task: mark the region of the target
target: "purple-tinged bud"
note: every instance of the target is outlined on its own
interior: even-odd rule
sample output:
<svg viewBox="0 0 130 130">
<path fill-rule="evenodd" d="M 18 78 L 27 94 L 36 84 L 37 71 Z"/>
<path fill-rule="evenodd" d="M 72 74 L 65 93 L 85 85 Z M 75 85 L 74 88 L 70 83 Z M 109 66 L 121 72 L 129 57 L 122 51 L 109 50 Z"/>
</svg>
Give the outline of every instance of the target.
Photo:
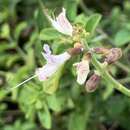
<svg viewBox="0 0 130 130">
<path fill-rule="evenodd" d="M 101 79 L 101 76 L 97 74 L 93 74 L 87 81 L 85 87 L 86 91 L 89 92 L 94 92 L 96 90 L 99 83 Z"/>
<path fill-rule="evenodd" d="M 84 48 L 83 44 L 81 42 L 78 42 L 74 43 L 74 48 Z"/>
<path fill-rule="evenodd" d="M 81 47 L 76 47 L 68 49 L 68 51 L 67 52 L 72 56 L 79 54 L 83 51 L 83 48 Z"/>
<path fill-rule="evenodd" d="M 83 57 L 83 60 L 87 60 L 90 61 L 92 57 L 91 53 L 87 52 L 89 53 L 85 53 Z"/>
<path fill-rule="evenodd" d="M 102 54 L 105 55 L 109 53 L 109 49 L 101 47 L 96 47 L 98 48 L 93 48 L 92 51 L 98 54 Z"/>
<path fill-rule="evenodd" d="M 120 57 L 121 59 L 122 53 L 122 52 L 120 48 L 112 48 L 112 50 L 111 48 L 109 52 L 105 57 L 105 62 L 107 62 L 109 64 L 116 62 Z"/>
</svg>

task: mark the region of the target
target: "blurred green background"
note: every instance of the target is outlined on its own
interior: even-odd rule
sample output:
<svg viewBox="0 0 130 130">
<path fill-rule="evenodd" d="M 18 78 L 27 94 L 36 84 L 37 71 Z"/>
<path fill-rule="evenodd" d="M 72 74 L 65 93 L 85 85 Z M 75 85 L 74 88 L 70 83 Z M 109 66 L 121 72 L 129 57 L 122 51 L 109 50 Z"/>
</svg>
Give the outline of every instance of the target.
<svg viewBox="0 0 130 130">
<path fill-rule="evenodd" d="M 46 30 L 51 27 L 44 15 L 41 3 L 37 0 L 0 0 L 0 130 L 44 130 L 48 129 L 53 130 L 130 130 L 130 98 L 129 98 L 117 91 L 111 86 L 111 82 L 102 81 L 99 86 L 99 89 L 92 93 L 85 92 L 84 87 L 80 86 L 76 83 L 76 76 L 72 64 L 81 58 L 77 56 L 67 63 L 61 77 L 55 76 L 56 78 L 52 79 L 52 86 L 49 86 L 50 84 L 39 82 L 38 79 L 34 79 L 21 87 L 10 92 L 7 91 L 8 88 L 13 87 L 27 78 L 34 74 L 36 68 L 43 65 L 45 61 L 41 54 L 43 43 L 48 43 L 51 47 L 54 53 L 59 53 L 72 46 L 69 42 L 62 38 L 60 39 L 54 37 L 48 32 Z M 62 7 L 65 7 L 67 11 L 67 17 L 73 24 L 78 23 L 85 25 L 87 21 L 93 14 L 97 13 L 102 15 L 102 18 L 100 22 L 88 42 L 91 47 L 98 47 L 102 46 L 110 48 L 113 47 L 120 47 L 123 52 L 122 58 L 117 62 L 109 66 L 109 72 L 121 83 L 130 89 L 130 13 L 130 0 L 60 0 L 43 0 L 42 3 L 48 10 L 56 15 L 61 11 Z M 47 86 L 51 87 L 50 89 L 58 87 L 57 91 L 50 95 L 46 93 Z M 91 66 L 92 70 L 93 66 Z"/>
</svg>

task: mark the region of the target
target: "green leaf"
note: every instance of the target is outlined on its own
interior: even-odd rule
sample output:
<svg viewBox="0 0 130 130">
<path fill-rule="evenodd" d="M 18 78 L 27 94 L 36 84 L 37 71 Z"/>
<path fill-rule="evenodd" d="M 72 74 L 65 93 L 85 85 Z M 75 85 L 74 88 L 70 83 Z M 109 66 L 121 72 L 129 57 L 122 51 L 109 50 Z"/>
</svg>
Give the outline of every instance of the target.
<svg viewBox="0 0 130 130">
<path fill-rule="evenodd" d="M 51 115 L 46 104 L 44 104 L 44 106 L 43 110 L 39 110 L 38 112 L 38 116 L 41 123 L 43 127 L 47 128 L 45 129 L 50 129 L 51 127 L 51 122 L 52 124 L 51 119 Z"/>
<path fill-rule="evenodd" d="M 32 68 L 33 69 L 35 65 L 35 61 L 34 56 L 35 58 L 34 54 L 34 50 L 32 48 L 28 48 L 27 52 L 28 50 L 28 53 L 26 57 L 25 56 L 26 64 L 30 69 Z"/>
<path fill-rule="evenodd" d="M 36 105 L 35 103 L 36 109 L 41 109 L 42 107 L 42 102 L 39 100 L 37 100 Z"/>
<path fill-rule="evenodd" d="M 90 114 L 92 107 L 92 106 L 88 104 L 87 108 L 83 109 L 85 108 L 80 108 L 80 111 L 76 111 L 72 113 L 69 119 L 68 130 L 75 130 L 76 127 L 76 130 L 85 130 L 89 119 Z"/>
<path fill-rule="evenodd" d="M 14 55 L 9 59 L 8 60 L 6 64 L 7 64 L 7 67 L 11 67 L 13 64 L 14 63 L 21 58 L 20 57 L 20 56 L 16 54 L 17 55 Z"/>
<path fill-rule="evenodd" d="M 77 13 L 77 9 L 78 1 L 76 0 L 65 0 L 64 2 L 64 6 L 67 12 L 68 13 L 66 13 L 69 19 L 69 20 L 74 21 L 76 17 Z M 71 3 L 71 4 L 70 5 L 70 3 Z"/>
<path fill-rule="evenodd" d="M 106 106 L 106 110 L 107 110 L 109 115 L 114 118 L 117 119 L 122 113 L 123 112 L 124 112 L 126 105 L 125 101 L 124 103 L 124 98 L 123 98 L 119 96 L 115 96 L 113 101 L 113 98 L 111 98 L 111 101 L 110 99 Z M 109 106 L 109 110 L 108 108 Z"/>
<path fill-rule="evenodd" d="M 22 22 L 18 24 L 15 30 L 14 34 L 16 39 L 18 39 L 20 35 L 20 34 L 26 27 L 27 29 L 27 25 L 28 26 L 26 22 Z"/>
<path fill-rule="evenodd" d="M 35 14 L 35 18 L 38 29 L 38 30 L 42 30 L 44 28 L 49 26 L 49 23 L 46 17 L 43 12 L 43 9 L 42 8 L 38 8 L 40 9 L 36 10 Z"/>
<path fill-rule="evenodd" d="M 104 82 L 104 85 L 106 85 L 106 87 L 103 93 L 102 92 L 102 96 L 103 100 L 107 100 L 113 93 L 114 92 L 114 88 L 110 82 L 107 82 L 107 85 L 106 82 Z"/>
<path fill-rule="evenodd" d="M 51 95 L 48 95 L 47 99 L 47 103 L 50 109 L 51 109 L 56 112 L 60 112 L 63 108 L 64 109 L 65 106 L 67 106 L 66 102 L 67 104 L 67 96 L 66 92 L 58 91 L 58 92 Z"/>
<path fill-rule="evenodd" d="M 40 39 L 41 40 L 53 40 L 58 38 L 62 36 L 59 32 L 52 28 L 47 28 L 43 29 L 40 33 L 40 37 L 39 35 Z"/>
<path fill-rule="evenodd" d="M 4 52 L 5 50 L 12 49 L 16 47 L 16 43 L 12 42 L 10 43 L 12 44 L 9 44 L 5 42 L 2 43 L 1 41 L 1 45 L 2 44 L 0 48 L 0 52 Z"/>
<path fill-rule="evenodd" d="M 62 102 L 60 102 L 61 100 L 57 98 L 56 94 L 55 93 L 51 95 L 50 94 L 47 98 L 47 101 L 49 108 L 53 109 L 52 110 L 57 112 L 61 110 L 61 106 Z"/>
<path fill-rule="evenodd" d="M 59 85 L 59 80 L 62 74 L 63 64 L 57 71 L 54 75 L 47 80 L 43 82 L 43 85 L 45 93 L 52 94 L 56 91 Z"/>
<path fill-rule="evenodd" d="M 10 37 L 10 29 L 9 25 L 5 23 L 5 25 L 4 23 L 2 27 L 1 28 L 1 32 L 0 33 L 1 37 L 8 38 Z"/>
<path fill-rule="evenodd" d="M 117 33 L 115 36 L 115 39 L 114 39 L 116 47 L 117 46 L 122 46 L 126 44 L 130 41 L 130 31 L 123 29 L 118 32 Z"/>
<path fill-rule="evenodd" d="M 8 94 L 6 90 L 4 90 L 0 89 L 0 101 L 2 101 L 6 96 Z"/>
<path fill-rule="evenodd" d="M 94 33 L 94 32 L 96 28 L 99 23 L 99 22 L 101 19 L 101 15 L 99 14 L 95 14 L 91 16 L 90 16 L 87 21 L 86 26 L 86 30 L 87 32 Z"/>
<path fill-rule="evenodd" d="M 85 130 L 86 126 L 86 121 L 84 115 L 81 113 L 73 113 L 70 118 L 69 126 L 69 130 L 75 130 L 76 127 L 76 130 Z"/>
<path fill-rule="evenodd" d="M 79 23 L 85 26 L 88 19 L 89 18 L 85 16 L 87 15 L 81 14 L 77 16 L 74 22 L 74 23 L 78 24 L 76 23 L 80 24 Z"/>
</svg>

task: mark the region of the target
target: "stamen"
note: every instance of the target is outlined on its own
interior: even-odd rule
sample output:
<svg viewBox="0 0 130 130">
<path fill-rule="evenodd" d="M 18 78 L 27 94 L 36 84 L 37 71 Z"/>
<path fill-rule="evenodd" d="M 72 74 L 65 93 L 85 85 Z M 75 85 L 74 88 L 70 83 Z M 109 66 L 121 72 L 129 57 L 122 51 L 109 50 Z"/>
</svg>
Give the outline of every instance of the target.
<svg viewBox="0 0 130 130">
<path fill-rule="evenodd" d="M 19 84 L 14 87 L 13 87 L 7 90 L 10 91 L 21 86 L 22 85 L 34 78 L 38 76 L 36 75 L 34 75 L 29 78 L 25 80 Z"/>
</svg>

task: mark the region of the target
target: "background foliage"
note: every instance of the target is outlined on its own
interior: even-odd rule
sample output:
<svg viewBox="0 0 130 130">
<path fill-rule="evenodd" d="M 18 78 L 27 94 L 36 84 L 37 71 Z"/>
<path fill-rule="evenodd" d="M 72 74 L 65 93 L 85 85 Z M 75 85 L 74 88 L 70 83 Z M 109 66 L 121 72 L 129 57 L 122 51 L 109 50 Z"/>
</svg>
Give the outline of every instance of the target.
<svg viewBox="0 0 130 130">
<path fill-rule="evenodd" d="M 89 93 L 85 92 L 84 87 L 77 85 L 75 71 L 72 66 L 74 62 L 79 61 L 79 56 L 74 58 L 63 67 L 47 82 L 40 82 L 36 79 L 32 80 L 21 88 L 13 90 L 12 92 L 9 92 L 5 89 L 15 86 L 33 74 L 38 66 L 42 66 L 45 62 L 41 54 L 43 43 L 48 43 L 55 54 L 63 51 L 72 46 L 69 39 L 56 31 L 51 27 L 43 13 L 42 5 L 36 0 L 1 0 L 0 3 L 0 130 L 42 130 L 46 129 L 55 130 L 105 130 L 130 130 L 130 99 L 124 95 L 114 90 L 110 82 L 102 81 L 99 86 L 99 89 L 93 93 Z M 91 37 L 88 38 L 89 45 L 93 47 L 102 46 L 110 48 L 111 47 L 121 47 L 123 52 L 123 57 L 115 64 L 110 66 L 109 71 L 119 82 L 125 85 L 129 88 L 130 84 L 130 68 L 129 70 L 130 62 L 130 21 L 129 23 L 130 15 L 130 1 L 128 0 L 121 1 L 117 0 L 109 0 L 105 2 L 101 0 L 97 2 L 96 0 L 89 1 L 73 0 L 43 0 L 43 5 L 50 10 L 50 13 L 58 14 L 64 6 L 67 10 L 67 16 L 72 23 L 82 25 L 87 31 L 91 33 Z"/>
</svg>

